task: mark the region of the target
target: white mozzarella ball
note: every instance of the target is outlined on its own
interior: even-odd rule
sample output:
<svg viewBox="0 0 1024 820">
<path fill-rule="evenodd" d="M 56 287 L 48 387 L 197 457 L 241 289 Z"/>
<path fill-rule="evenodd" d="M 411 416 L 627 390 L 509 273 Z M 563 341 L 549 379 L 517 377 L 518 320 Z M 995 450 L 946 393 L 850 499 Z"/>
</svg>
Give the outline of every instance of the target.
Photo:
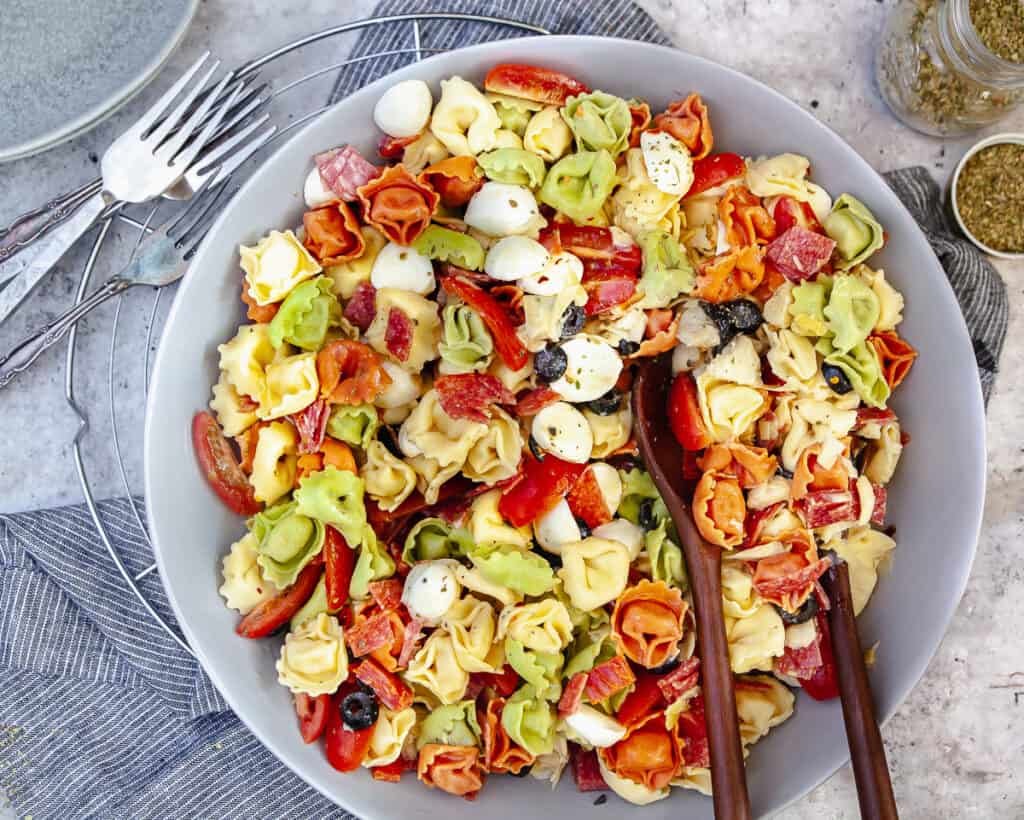
<svg viewBox="0 0 1024 820">
<path fill-rule="evenodd" d="M 585 416 L 568 402 L 557 402 L 543 408 L 534 417 L 531 429 L 532 435 L 539 447 L 565 461 L 576 463 L 586 463 L 590 458 L 593 448 L 593 432 Z"/>
<path fill-rule="evenodd" d="M 681 196 L 687 193 L 694 181 L 693 163 L 692 158 L 687 148 L 669 133 L 646 131 L 641 134 L 641 149 L 648 176 L 653 184 L 662 192 L 670 195 Z"/>
<path fill-rule="evenodd" d="M 535 197 L 529 189 L 523 186 L 492 181 L 484 184 L 470 200 L 464 218 L 466 224 L 492 236 L 503 236 L 528 233 L 536 228 L 542 221 Z"/>
<path fill-rule="evenodd" d="M 575 543 L 582 540 L 582 534 L 567 502 L 564 497 L 552 510 L 543 516 L 534 523 L 534 534 L 539 544 L 549 552 L 560 555 L 562 548 L 565 544 Z"/>
<path fill-rule="evenodd" d="M 321 176 L 318 168 L 314 167 L 307 176 L 304 185 L 304 198 L 307 208 L 317 208 L 327 204 L 339 197 L 325 185 Z"/>
<path fill-rule="evenodd" d="M 583 262 L 572 253 L 563 251 L 549 256 L 545 266 L 531 275 L 523 278 L 518 282 L 519 287 L 527 293 L 540 296 L 553 296 L 580 284 L 583 276 Z"/>
<path fill-rule="evenodd" d="M 622 481 L 617 470 L 609 464 L 602 462 L 594 463 L 590 468 L 596 480 L 607 509 L 614 515 L 621 502 L 623 494 L 623 488 Z"/>
<path fill-rule="evenodd" d="M 484 269 L 488 276 L 504 282 L 513 282 L 543 270 L 549 261 L 550 255 L 546 248 L 538 242 L 525 236 L 514 235 L 502 238 L 489 249 L 485 260 Z"/>
<path fill-rule="evenodd" d="M 624 738 L 627 730 L 621 723 L 597 709 L 587 704 L 581 704 L 577 711 L 565 718 L 566 724 L 582 739 L 595 748 L 603 748 L 610 747 Z"/>
<path fill-rule="evenodd" d="M 428 295 L 436 288 L 433 266 L 431 259 L 411 247 L 390 242 L 379 251 L 372 267 L 370 281 L 375 288 L 395 288 L 414 292 L 421 295 Z"/>
<path fill-rule="evenodd" d="M 429 120 L 433 104 L 433 100 L 429 86 L 422 80 L 414 79 L 400 82 L 385 91 L 376 104 L 373 113 L 373 119 L 379 129 L 390 136 L 402 138 L 414 136 L 425 130 Z"/>
<path fill-rule="evenodd" d="M 406 578 L 401 599 L 413 617 L 419 618 L 428 624 L 437 624 L 460 596 L 461 586 L 451 565 L 446 561 L 424 561 L 414 564 Z"/>
<path fill-rule="evenodd" d="M 622 544 L 627 548 L 631 562 L 637 559 L 644 544 L 644 532 L 642 528 L 624 518 L 617 518 L 612 521 L 593 529 L 593 535 L 603 539 L 615 541 Z"/>
<path fill-rule="evenodd" d="M 397 364 L 387 359 L 382 359 L 381 364 L 391 381 L 374 401 L 376 406 L 386 409 L 402 408 L 416 401 L 422 392 L 422 380 L 419 374 L 410 373 Z"/>
<path fill-rule="evenodd" d="M 623 367 L 622 361 L 615 349 L 599 338 L 583 335 L 579 335 L 562 344 L 562 348 L 567 358 L 567 367 L 562 376 L 551 384 L 551 388 L 568 401 L 578 403 L 595 400 L 613 388 L 618 379 Z"/>
</svg>

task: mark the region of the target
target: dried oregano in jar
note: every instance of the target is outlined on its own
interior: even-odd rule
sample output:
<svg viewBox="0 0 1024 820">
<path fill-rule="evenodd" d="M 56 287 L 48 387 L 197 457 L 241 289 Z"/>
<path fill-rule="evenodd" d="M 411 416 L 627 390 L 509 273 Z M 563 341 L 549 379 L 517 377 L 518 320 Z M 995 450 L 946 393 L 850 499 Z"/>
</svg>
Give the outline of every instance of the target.
<svg viewBox="0 0 1024 820">
<path fill-rule="evenodd" d="M 1023 0 L 901 0 L 890 15 L 876 58 L 876 71 L 882 96 L 899 117 L 918 130 L 941 136 L 964 134 L 999 120 L 1024 98 L 1024 12 Z"/>
<path fill-rule="evenodd" d="M 965 228 L 979 242 L 994 250 L 1010 253 L 1024 253 L 1024 145 L 1013 143 L 999 143 L 982 149 L 968 159 L 958 176 L 955 193 L 956 207 Z"/>
</svg>

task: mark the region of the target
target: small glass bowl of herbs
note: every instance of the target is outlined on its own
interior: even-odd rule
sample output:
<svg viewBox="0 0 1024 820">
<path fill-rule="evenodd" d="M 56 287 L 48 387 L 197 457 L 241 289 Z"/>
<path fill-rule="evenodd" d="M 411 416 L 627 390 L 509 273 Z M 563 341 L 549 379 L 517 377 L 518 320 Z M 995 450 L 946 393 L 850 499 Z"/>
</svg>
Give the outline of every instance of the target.
<svg viewBox="0 0 1024 820">
<path fill-rule="evenodd" d="M 951 207 L 957 223 L 969 240 L 987 254 L 1002 258 L 1024 258 L 1024 133 L 1002 133 L 983 139 L 966 152 L 954 171 L 950 197 Z"/>
</svg>

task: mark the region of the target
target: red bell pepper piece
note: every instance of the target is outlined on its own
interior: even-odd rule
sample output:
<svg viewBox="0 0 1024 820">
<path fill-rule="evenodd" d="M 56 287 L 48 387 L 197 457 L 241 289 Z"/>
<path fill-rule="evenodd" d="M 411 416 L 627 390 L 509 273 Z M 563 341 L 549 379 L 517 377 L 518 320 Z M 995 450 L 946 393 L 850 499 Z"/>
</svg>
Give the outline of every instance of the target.
<svg viewBox="0 0 1024 820">
<path fill-rule="evenodd" d="M 327 525 L 323 550 L 326 571 L 325 580 L 328 610 L 333 611 L 340 610 L 349 599 L 349 586 L 355 562 L 356 551 L 348 545 L 343 536 L 333 526 Z"/>
<path fill-rule="evenodd" d="M 379 142 L 378 147 L 378 152 L 381 157 L 387 159 L 398 159 L 402 157 L 405 147 L 418 139 L 420 135 L 419 134 L 408 137 L 395 137 L 388 135 L 384 135 Z"/>
<path fill-rule="evenodd" d="M 615 717 L 619 722 L 628 727 L 641 720 L 659 709 L 665 702 L 664 696 L 658 684 L 661 676 L 644 671 L 640 671 L 636 675 L 635 689 L 625 697 Z"/>
<path fill-rule="evenodd" d="M 503 362 L 512 370 L 521 370 L 528 362 L 528 352 L 516 333 L 515 326 L 505 308 L 487 292 L 475 285 L 458 277 L 446 275 L 441 278 L 442 285 L 447 292 L 460 298 L 478 313 L 494 339 L 495 348 Z"/>
<path fill-rule="evenodd" d="M 690 373 L 682 372 L 675 377 L 669 394 L 668 411 L 670 426 L 677 440 L 684 450 L 701 450 L 711 445 L 711 438 L 706 428 L 700 409 L 696 383 Z"/>
<path fill-rule="evenodd" d="M 520 676 L 511 666 L 506 664 L 499 673 L 473 673 L 470 678 L 479 684 L 481 690 L 488 687 L 493 688 L 498 695 L 506 698 L 512 695 L 518 687 Z"/>
<path fill-rule="evenodd" d="M 484 88 L 490 92 L 504 94 L 556 106 L 562 106 L 570 96 L 585 94 L 591 91 L 588 87 L 571 76 L 546 68 L 521 64 L 498 64 L 488 73 L 484 81 Z"/>
<path fill-rule="evenodd" d="M 720 153 L 710 155 L 693 163 L 694 180 L 685 197 L 695 196 L 703 192 L 716 187 L 729 179 L 741 176 L 745 173 L 746 167 L 745 162 L 742 157 L 734 153 Z"/>
<path fill-rule="evenodd" d="M 371 767 L 371 774 L 375 780 L 397 783 L 400 782 L 401 775 L 410 768 L 409 764 L 403 758 L 399 757 L 392 763 L 380 766 Z"/>
<path fill-rule="evenodd" d="M 820 637 L 820 650 L 822 662 L 810 677 L 797 679 L 801 686 L 815 700 L 823 701 L 839 697 L 839 692 L 827 614 L 820 611 L 816 617 L 816 623 Z"/>
<path fill-rule="evenodd" d="M 319 582 L 323 561 L 319 554 L 302 570 L 294 583 L 275 597 L 260 604 L 247 614 L 238 624 L 236 631 L 240 636 L 248 638 L 261 638 L 271 634 L 288 622 L 310 598 Z"/>
<path fill-rule="evenodd" d="M 633 296 L 636 290 L 637 279 L 635 275 L 627 274 L 606 273 L 599 276 L 584 277 L 583 287 L 587 291 L 588 299 L 585 305 L 584 311 L 587 316 L 593 316 L 629 301 Z"/>
<path fill-rule="evenodd" d="M 585 470 L 586 465 L 565 462 L 548 453 L 541 462 L 529 454 L 523 458 L 523 478 L 504 493 L 499 502 L 498 509 L 502 516 L 514 526 L 519 527 L 533 522 L 552 510 L 572 488 Z"/>
</svg>

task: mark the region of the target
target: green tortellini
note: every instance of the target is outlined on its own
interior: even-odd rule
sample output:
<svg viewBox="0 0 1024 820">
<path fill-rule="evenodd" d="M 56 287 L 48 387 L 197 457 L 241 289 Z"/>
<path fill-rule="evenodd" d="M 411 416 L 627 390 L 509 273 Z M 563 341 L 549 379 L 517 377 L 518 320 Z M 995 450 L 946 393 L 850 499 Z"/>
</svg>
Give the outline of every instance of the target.
<svg viewBox="0 0 1024 820">
<path fill-rule="evenodd" d="M 318 583 L 309 599 L 290 620 L 289 629 L 293 632 L 305 622 L 311 620 L 320 614 L 328 612 L 328 606 L 326 588 L 326 576 L 322 574 Z"/>
<path fill-rule="evenodd" d="M 334 438 L 356 447 L 366 449 L 374 437 L 379 427 L 378 410 L 371 404 L 360 405 L 335 405 L 332 410 L 327 425 L 327 433 Z"/>
<path fill-rule="evenodd" d="M 524 134 L 527 126 L 535 113 L 544 106 L 540 103 L 509 96 L 488 93 L 487 97 L 494 106 L 504 129 L 511 131 L 520 137 Z"/>
<path fill-rule="evenodd" d="M 816 337 L 828 335 L 829 330 L 824 311 L 829 300 L 832 286 L 832 277 L 820 274 L 815 280 L 802 282 L 791 290 L 793 299 L 788 311 L 792 319 L 790 329 L 799 335 Z"/>
<path fill-rule="evenodd" d="M 477 240 L 467 234 L 431 223 L 419 236 L 413 244 L 413 248 L 419 253 L 432 259 L 448 262 L 468 270 L 478 270 L 483 267 L 485 254 L 483 248 Z"/>
<path fill-rule="evenodd" d="M 562 689 L 560 680 L 564 659 L 561 653 L 536 652 L 525 648 L 521 642 L 510 637 L 505 640 L 505 654 L 507 663 L 528 683 L 536 690 L 539 696 L 551 701 L 557 701 L 561 694 Z"/>
<path fill-rule="evenodd" d="M 833 337 L 832 344 L 836 351 L 845 353 L 866 339 L 877 323 L 880 313 L 880 302 L 873 289 L 858 276 L 850 275 L 843 275 L 835 277 L 828 303 L 823 312 Z"/>
<path fill-rule="evenodd" d="M 448 558 L 467 554 L 473 548 L 473 541 L 469 531 L 463 528 L 454 528 L 441 518 L 425 518 L 417 523 L 410 531 L 406 538 L 402 555 L 402 560 L 411 565 L 419 561 Z"/>
<path fill-rule="evenodd" d="M 418 750 L 431 743 L 460 746 L 478 746 L 482 734 L 476 715 L 476 705 L 474 700 L 465 700 L 455 704 L 440 706 L 432 710 L 422 721 L 415 741 Z"/>
<path fill-rule="evenodd" d="M 544 180 L 546 169 L 543 159 L 536 154 L 521 148 L 501 148 L 478 155 L 477 161 L 488 179 L 499 182 L 527 186 L 531 188 L 539 188 Z"/>
<path fill-rule="evenodd" d="M 651 574 L 654 579 L 663 581 L 669 585 L 683 588 L 687 587 L 687 578 L 681 548 L 668 538 L 666 530 L 667 522 L 662 520 L 656 528 L 645 534 L 645 547 L 651 566 Z"/>
<path fill-rule="evenodd" d="M 622 98 L 600 91 L 595 91 L 591 93 L 570 97 L 561 112 L 563 117 L 572 131 L 579 149 L 589 151 L 606 150 L 614 157 L 628 146 L 629 138 L 632 128 L 632 119 L 628 103 Z"/>
<path fill-rule="evenodd" d="M 274 506 L 252 518 L 252 530 L 258 539 L 257 560 L 265 578 L 282 589 L 294 583 L 299 573 L 320 551 L 326 534 L 323 523 L 298 511 L 296 503 L 290 502 Z"/>
<path fill-rule="evenodd" d="M 596 636 L 592 634 L 584 633 L 576 640 L 567 653 L 569 658 L 563 670 L 563 677 L 567 679 L 580 672 L 587 672 L 595 666 L 608 660 L 615 656 L 617 651 L 606 630 Z"/>
<path fill-rule="evenodd" d="M 826 363 L 839 367 L 846 375 L 856 392 L 865 403 L 873 407 L 883 408 L 891 392 L 885 379 L 875 350 L 868 342 L 862 341 L 846 352 L 837 351 L 827 337 L 818 341 L 816 348 L 825 358 Z"/>
<path fill-rule="evenodd" d="M 385 548 L 379 543 L 374 531 L 369 525 L 364 525 L 359 545 L 359 554 L 351 578 L 349 588 L 350 596 L 356 600 L 366 598 L 369 593 L 369 582 L 390 577 L 395 573 L 395 563 Z"/>
<path fill-rule="evenodd" d="M 489 365 L 494 349 L 492 336 L 477 312 L 465 304 L 449 304 L 443 310 L 443 337 L 438 347 L 442 361 L 448 364 L 449 373 L 462 373 L 485 370 Z"/>
<path fill-rule="evenodd" d="M 639 287 L 645 296 L 638 306 L 645 309 L 652 308 L 665 308 L 675 299 L 691 290 L 695 282 L 695 272 L 686 252 L 677 240 L 664 231 L 657 230 L 643 233 L 637 238 L 643 254 L 643 267 Z"/>
<path fill-rule="evenodd" d="M 527 684 L 518 689 L 509 699 L 505 705 L 502 715 L 502 724 L 511 739 L 531 754 L 538 756 L 551 752 L 554 746 L 556 719 L 554 708 L 545 700 L 538 698 L 533 686 Z"/>
<path fill-rule="evenodd" d="M 301 479 L 299 488 L 295 490 L 294 495 L 299 513 L 336 528 L 352 548 L 363 540 L 363 532 L 366 527 L 366 512 L 364 504 L 364 485 L 362 480 L 351 472 L 339 470 L 330 464 L 322 470 L 311 474 Z"/>
<path fill-rule="evenodd" d="M 866 206 L 852 195 L 845 193 L 835 200 L 831 211 L 823 222 L 823 228 L 830 238 L 836 241 L 841 263 L 837 266 L 841 269 L 847 269 L 863 262 L 884 245 L 884 229 Z"/>
<path fill-rule="evenodd" d="M 474 547 L 469 554 L 470 559 L 486 580 L 494 584 L 531 596 L 541 595 L 553 589 L 556 581 L 553 569 L 548 562 L 535 553 L 508 545 L 487 545 Z"/>
<path fill-rule="evenodd" d="M 580 151 L 562 158 L 549 171 L 538 196 L 541 201 L 577 222 L 584 222 L 597 216 L 616 183 L 616 164 L 610 153 L 604 149 L 597 151 Z"/>
<path fill-rule="evenodd" d="M 657 527 L 663 524 L 667 527 L 672 526 L 668 510 L 649 474 L 644 470 L 637 468 L 628 470 L 620 470 L 619 475 L 622 481 L 623 493 L 617 512 L 619 516 L 625 518 L 635 524 L 643 526 L 640 521 L 640 507 L 646 501 L 651 499 L 651 515 Z"/>
<path fill-rule="evenodd" d="M 340 325 L 342 317 L 341 305 L 332 292 L 332 280 L 324 275 L 301 283 L 294 288 L 285 299 L 269 325 L 269 338 L 275 348 L 279 348 L 286 342 L 305 350 L 316 351 L 322 346 L 329 327 Z"/>
</svg>

